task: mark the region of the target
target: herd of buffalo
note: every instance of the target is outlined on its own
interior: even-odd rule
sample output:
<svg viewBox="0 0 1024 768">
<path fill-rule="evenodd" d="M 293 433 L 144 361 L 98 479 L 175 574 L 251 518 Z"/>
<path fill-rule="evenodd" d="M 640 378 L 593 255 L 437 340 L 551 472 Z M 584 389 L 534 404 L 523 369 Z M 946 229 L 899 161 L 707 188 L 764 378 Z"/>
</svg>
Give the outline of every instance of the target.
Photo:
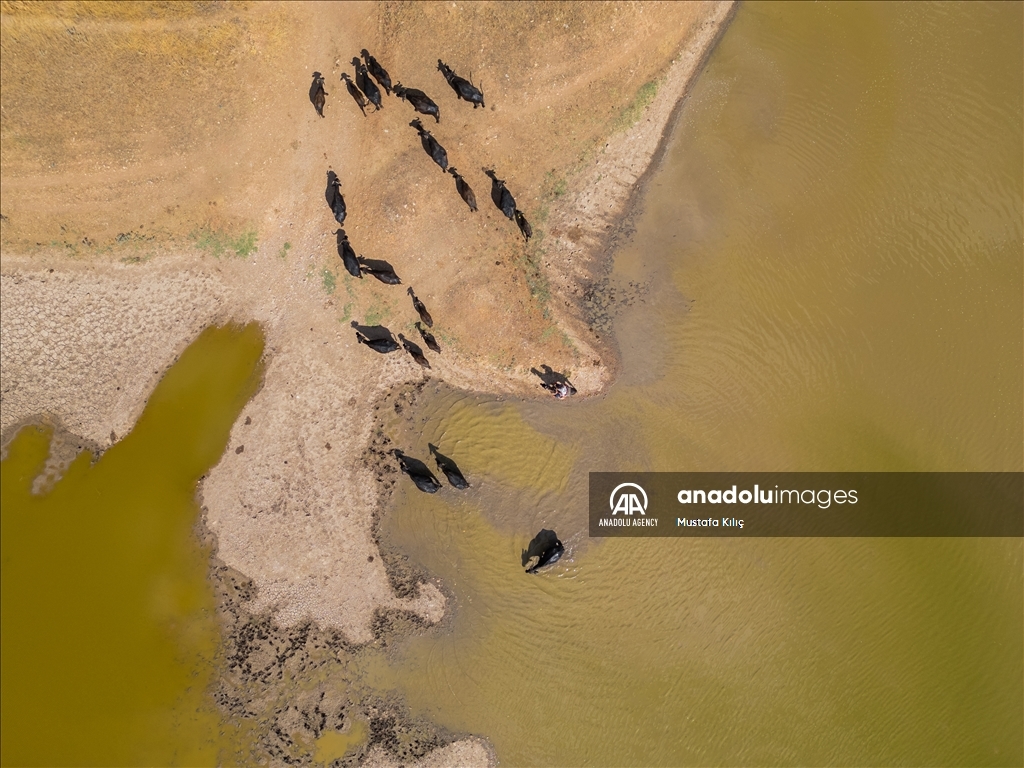
<svg viewBox="0 0 1024 768">
<path fill-rule="evenodd" d="M 355 74 L 341 73 L 346 89 L 365 118 L 368 105 L 377 110 L 383 109 L 382 91 L 408 102 L 417 113 L 433 117 L 436 124 L 441 122 L 439 106 L 424 92 L 392 81 L 388 71 L 364 48 L 360 56 L 352 59 Z M 388 285 L 402 284 L 390 263 L 357 256 L 343 227 L 348 214 L 340 180 L 333 171 L 328 171 L 326 199 L 339 227 L 336 231 L 338 253 L 347 272 L 357 278 L 369 275 Z M 430 363 L 420 346 L 399 333 L 397 342 L 391 332 L 382 326 L 361 326 L 353 321 L 357 341 L 378 353 L 387 354 L 402 348 L 422 367 L 430 369 Z M 454 176 L 456 192 L 473 212 L 477 211 L 476 197 L 470 185 L 454 166 L 450 166 L 446 150 L 417 117 L 410 124 L 416 131 L 424 150 L 442 171 Z M 523 553 L 523 566 L 531 573 L 558 560 L 565 549 L 554 532 L 545 529 L 538 534 Z M 532 228 L 510 192 L 492 169 L 483 169 L 491 181 L 491 197 L 494 204 L 509 220 L 514 221 L 527 242 L 532 236 Z M 419 490 L 435 494 L 442 486 L 426 464 L 396 449 L 394 453 L 402 472 L 408 475 Z M 483 92 L 470 81 L 458 75 L 439 58 L 437 68 L 457 97 L 476 108 L 485 106 Z M 428 349 L 440 355 L 441 349 L 435 338 L 426 328 L 433 328 L 433 318 L 410 286 L 407 291 L 420 320 L 414 325 Z M 468 489 L 469 483 L 452 459 L 438 452 L 436 446 L 428 445 L 438 468 L 454 489 Z M 327 95 L 324 78 L 320 72 L 314 72 L 309 97 L 317 113 L 323 118 Z M 556 381 L 542 380 L 542 386 L 560 400 L 577 391 L 563 376 Z"/>
</svg>

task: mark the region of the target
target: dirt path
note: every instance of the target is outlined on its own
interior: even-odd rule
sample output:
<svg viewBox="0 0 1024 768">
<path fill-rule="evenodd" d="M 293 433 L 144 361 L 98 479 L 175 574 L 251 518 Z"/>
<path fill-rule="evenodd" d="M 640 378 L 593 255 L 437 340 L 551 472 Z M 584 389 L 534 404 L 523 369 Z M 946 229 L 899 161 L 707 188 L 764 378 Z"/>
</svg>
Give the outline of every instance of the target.
<svg viewBox="0 0 1024 768">
<path fill-rule="evenodd" d="M 158 378 L 205 325 L 230 320 L 262 322 L 268 340 L 266 383 L 233 429 L 231 447 L 201 487 L 203 510 L 223 562 L 254 580 L 250 612 L 271 611 L 282 627 L 312 620 L 357 644 L 372 641 L 374 617 L 382 610 L 407 610 L 432 623 L 444 615 L 444 594 L 429 581 L 404 598 L 393 592 L 372 536 L 373 515 L 390 481 L 368 454 L 375 406 L 389 389 L 429 377 L 472 389 L 545 397 L 530 369 L 545 364 L 568 374 L 584 396 L 600 393 L 615 365 L 579 300 L 600 279 L 607 239 L 630 202 L 674 108 L 730 11 L 730 3 L 449 3 L 162 5 L 3 2 L 2 10 L 2 215 L 0 234 L 0 423 L 4 445 L 25 421 L 48 418 L 102 449 L 130 430 Z M 364 45 L 405 85 L 425 90 L 440 106 L 442 122 L 423 121 L 476 192 L 480 210 L 472 213 L 418 143 L 411 106 L 385 94 L 383 110 L 361 115 L 338 78 Z M 381 356 L 356 343 L 349 322 L 384 325 L 417 341 L 408 286 L 429 306 L 443 350 L 426 373 L 403 353 Z M 358 254 L 391 262 L 404 284 L 396 287 L 346 275 L 337 256 L 335 224 L 324 198 L 328 170 L 340 175 L 349 213 L 344 227 Z M 533 225 L 529 244 L 492 203 L 484 168 L 493 166 Z M 483 86 L 487 107 L 476 110 L 457 100 L 436 69 L 437 57 Z M 324 73 L 328 95 L 324 119 L 316 115 L 307 94 L 313 70 Z"/>
</svg>

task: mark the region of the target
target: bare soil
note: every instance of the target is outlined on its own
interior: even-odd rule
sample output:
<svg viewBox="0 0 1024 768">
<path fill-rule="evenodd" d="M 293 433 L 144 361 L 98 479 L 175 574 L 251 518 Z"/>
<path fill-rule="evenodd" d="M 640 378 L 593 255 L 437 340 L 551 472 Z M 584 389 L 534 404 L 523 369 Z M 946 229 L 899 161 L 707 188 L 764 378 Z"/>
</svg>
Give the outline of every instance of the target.
<svg viewBox="0 0 1024 768">
<path fill-rule="evenodd" d="M 681 3 L 238 3 L 0 3 L 0 423 L 4 445 L 26 421 L 49 419 L 93 450 L 103 450 L 131 429 L 156 381 L 202 328 L 214 322 L 258 320 L 266 332 L 268 357 L 264 386 L 233 428 L 231 447 L 200 488 L 205 523 L 216 538 L 218 559 L 253 582 L 245 608 L 286 628 L 312 623 L 355 645 L 373 642 L 375 617 L 398 611 L 436 623 L 446 610 L 443 590 L 426 580 L 396 592 L 375 539 L 374 518 L 395 476 L 373 414 L 386 393 L 437 378 L 470 389 L 548 397 L 529 369 L 546 365 L 568 375 L 583 396 L 598 395 L 614 375 L 614 355 L 592 310 L 611 240 L 686 89 L 731 13 L 731 2 Z M 364 46 L 404 85 L 426 91 L 440 107 L 441 123 L 420 116 L 475 191 L 480 210 L 472 213 L 420 145 L 410 105 L 386 94 L 382 110 L 362 115 L 338 78 Z M 356 343 L 350 324 L 382 325 L 419 343 L 408 286 L 428 305 L 442 351 L 425 371 L 403 352 L 381 356 Z M 389 262 L 403 280 L 400 287 L 348 276 L 338 258 L 334 219 L 324 197 L 328 170 L 338 173 L 349 212 L 344 227 L 357 253 Z M 534 229 L 530 242 L 492 205 L 486 167 L 504 179 Z M 438 58 L 482 87 L 487 107 L 478 110 L 457 99 L 437 69 Z M 326 77 L 325 118 L 318 117 L 307 95 L 314 70 Z M 487 751 L 468 743 L 465 760 Z"/>
</svg>

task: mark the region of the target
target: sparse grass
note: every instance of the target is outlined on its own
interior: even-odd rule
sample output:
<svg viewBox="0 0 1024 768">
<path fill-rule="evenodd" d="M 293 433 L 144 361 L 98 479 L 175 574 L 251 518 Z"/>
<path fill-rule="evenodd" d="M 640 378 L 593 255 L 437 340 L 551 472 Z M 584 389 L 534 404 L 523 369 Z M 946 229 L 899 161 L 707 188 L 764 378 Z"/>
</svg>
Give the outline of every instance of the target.
<svg viewBox="0 0 1024 768">
<path fill-rule="evenodd" d="M 284 242 L 281 249 L 278 253 L 278 257 L 283 260 L 286 258 L 287 254 L 291 247 L 290 242 Z"/>
<path fill-rule="evenodd" d="M 336 285 L 336 275 L 328 269 L 324 268 L 321 275 L 323 288 L 328 295 L 332 295 L 334 293 Z"/>
<path fill-rule="evenodd" d="M 346 325 L 350 322 L 352 315 L 352 311 L 354 306 L 354 302 L 347 302 L 343 307 L 342 314 L 338 322 Z"/>
<path fill-rule="evenodd" d="M 247 257 L 257 249 L 257 232 L 253 229 L 249 229 L 234 237 L 228 233 L 207 228 L 194 231 L 190 234 L 190 238 L 196 247 L 208 253 L 217 259 L 230 252 L 241 258 Z"/>
<path fill-rule="evenodd" d="M 646 83 L 639 88 L 633 100 L 620 114 L 613 126 L 613 132 L 618 132 L 632 127 L 639 119 L 645 108 L 654 100 L 660 84 L 653 80 Z"/>
<path fill-rule="evenodd" d="M 364 325 L 380 325 L 384 319 L 388 317 L 390 313 L 390 307 L 378 305 L 375 301 L 367 310 L 364 317 Z"/>
</svg>

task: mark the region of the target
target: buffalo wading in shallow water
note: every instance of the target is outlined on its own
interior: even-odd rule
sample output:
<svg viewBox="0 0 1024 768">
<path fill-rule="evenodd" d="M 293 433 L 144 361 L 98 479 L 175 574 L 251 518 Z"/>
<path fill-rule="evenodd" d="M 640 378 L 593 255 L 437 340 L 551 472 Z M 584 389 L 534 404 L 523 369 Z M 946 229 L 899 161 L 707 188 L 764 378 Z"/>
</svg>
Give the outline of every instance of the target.
<svg viewBox="0 0 1024 768">
<path fill-rule="evenodd" d="M 458 99 L 464 100 L 473 104 L 474 109 L 485 106 L 482 92 L 469 81 L 457 75 L 446 65 L 438 58 L 438 69 L 455 92 Z"/>
<path fill-rule="evenodd" d="M 344 230 L 339 228 L 336 232 L 338 253 L 347 272 L 354 277 L 362 278 L 359 262 Z"/>
<path fill-rule="evenodd" d="M 370 78 L 367 72 L 366 66 L 357 58 L 353 58 L 352 63 L 356 71 L 355 83 L 358 87 L 365 95 L 368 101 L 373 104 L 376 110 L 382 109 L 382 100 L 379 88 Z"/>
<path fill-rule="evenodd" d="M 417 298 L 412 288 L 410 286 L 407 292 L 412 299 L 413 304 L 423 323 L 429 327 L 433 327 L 433 320 L 422 301 Z"/>
<path fill-rule="evenodd" d="M 401 471 L 409 476 L 419 490 L 428 493 L 435 493 L 441 488 L 441 484 L 423 462 L 407 456 L 398 449 L 394 449 L 393 453 L 399 462 Z"/>
<path fill-rule="evenodd" d="M 363 95 L 357 87 L 352 81 L 348 74 L 343 72 L 341 75 L 341 79 L 345 82 L 347 90 L 360 109 L 364 117 L 366 116 L 365 108 L 366 102 Z"/>
<path fill-rule="evenodd" d="M 514 198 L 505 186 L 505 180 L 498 179 L 493 169 L 483 169 L 485 173 L 492 181 L 491 197 L 495 205 L 508 219 L 513 220 L 515 214 L 516 206 Z"/>
<path fill-rule="evenodd" d="M 473 212 L 477 212 L 477 205 L 475 195 L 472 189 L 464 179 L 457 171 L 454 167 L 449 167 L 448 172 L 455 178 L 456 188 L 459 194 Z"/>
<path fill-rule="evenodd" d="M 406 351 L 410 354 L 417 364 L 425 368 L 430 369 L 431 367 L 427 359 L 419 346 L 405 338 L 403 334 L 399 333 L 398 337 Z"/>
<path fill-rule="evenodd" d="M 439 123 L 439 111 L 437 105 L 423 92 L 417 89 L 403 87 L 400 82 L 395 85 L 394 90 L 395 95 L 404 100 L 406 100 L 413 106 L 414 110 L 422 114 L 434 116 L 436 122 Z"/>
<path fill-rule="evenodd" d="M 324 79 L 320 72 L 313 72 L 313 81 L 311 85 L 309 94 L 310 100 L 320 117 L 324 117 L 323 111 L 325 104 L 325 97 L 328 95 L 324 88 Z"/>
<path fill-rule="evenodd" d="M 438 467 L 448 479 L 450 484 L 455 488 L 463 491 L 471 486 L 454 461 L 450 458 L 440 453 L 435 445 L 428 443 L 428 449 L 434 457 Z"/>
<path fill-rule="evenodd" d="M 535 573 L 541 568 L 554 563 L 560 559 L 564 551 L 564 547 L 553 530 L 542 529 L 529 544 L 528 548 L 522 551 L 522 564 L 527 573 Z"/>
<path fill-rule="evenodd" d="M 434 352 L 439 354 L 441 353 L 441 349 L 433 335 L 425 329 L 422 326 L 421 322 L 416 322 L 415 325 L 427 347 Z"/>
<path fill-rule="evenodd" d="M 442 170 L 443 172 L 447 170 L 448 166 L 448 162 L 446 150 L 437 141 L 430 132 L 424 129 L 420 120 L 417 118 L 410 122 L 410 126 L 416 129 L 421 140 L 421 143 L 425 151 Z"/>
<path fill-rule="evenodd" d="M 366 49 L 362 49 L 360 53 L 366 64 L 367 69 L 381 87 L 391 96 L 392 86 L 390 77 L 388 73 Z"/>
</svg>

